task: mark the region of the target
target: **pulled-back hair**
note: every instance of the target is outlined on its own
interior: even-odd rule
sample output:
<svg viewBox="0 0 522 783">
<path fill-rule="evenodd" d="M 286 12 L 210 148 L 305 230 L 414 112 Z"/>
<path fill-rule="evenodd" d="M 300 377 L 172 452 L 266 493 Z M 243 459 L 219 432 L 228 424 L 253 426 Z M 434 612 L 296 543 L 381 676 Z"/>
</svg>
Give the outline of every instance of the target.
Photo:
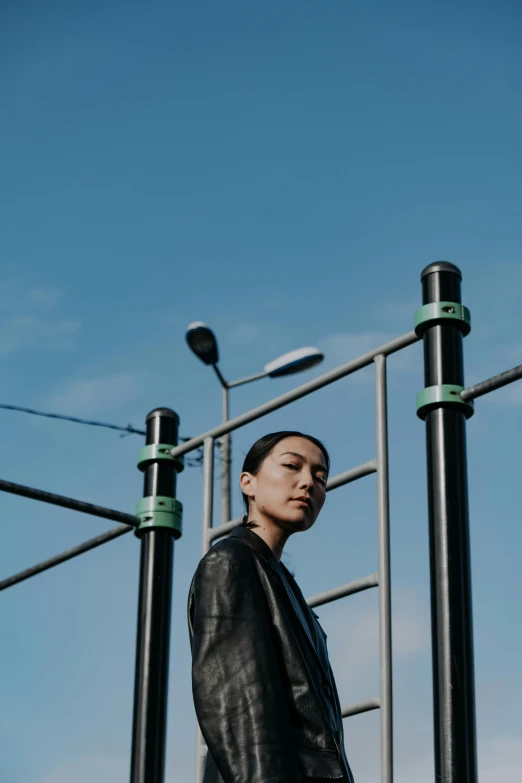
<svg viewBox="0 0 522 783">
<path fill-rule="evenodd" d="M 330 460 L 328 452 L 322 442 L 310 435 L 295 431 L 277 431 L 279 432 L 270 433 L 257 440 L 252 446 L 246 456 L 243 465 L 242 472 L 247 472 L 253 475 L 257 475 L 264 461 L 281 440 L 291 437 L 298 437 L 303 438 L 311 442 L 319 448 L 325 457 L 327 472 L 330 470 Z M 249 507 L 249 497 L 242 492 L 246 513 L 243 518 L 241 525 L 248 528 L 258 526 L 252 521 L 248 521 Z"/>
</svg>

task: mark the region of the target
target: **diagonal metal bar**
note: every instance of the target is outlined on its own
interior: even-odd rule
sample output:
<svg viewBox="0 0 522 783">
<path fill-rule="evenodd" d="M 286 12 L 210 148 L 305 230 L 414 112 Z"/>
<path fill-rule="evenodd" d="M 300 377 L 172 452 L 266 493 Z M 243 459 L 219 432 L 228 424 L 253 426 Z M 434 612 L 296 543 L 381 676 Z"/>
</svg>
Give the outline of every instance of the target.
<svg viewBox="0 0 522 783">
<path fill-rule="evenodd" d="M 329 479 L 326 489 L 327 492 L 352 482 L 358 479 L 376 472 L 377 468 L 376 460 L 372 460 L 345 472 L 337 475 Z M 242 517 L 213 528 L 207 529 L 205 534 L 209 543 L 225 535 L 242 522 Z"/>
<path fill-rule="evenodd" d="M 47 503 L 67 508 L 84 513 L 136 527 L 140 524 L 139 518 L 126 513 L 85 502 L 41 490 L 36 489 L 4 480 L 0 480 L 0 491 L 3 491 Z"/>
<path fill-rule="evenodd" d="M 235 418 L 227 421 L 208 431 L 174 448 L 171 452 L 172 456 L 182 455 L 202 445 L 207 437 L 218 438 L 293 402 L 307 395 L 370 365 L 378 355 L 389 355 L 417 342 L 421 339 L 412 331 L 395 339 L 332 370 Z"/>
<path fill-rule="evenodd" d="M 82 544 L 67 550 L 34 566 L 5 579 L 0 582 L 0 591 L 12 586 L 40 573 L 75 557 L 129 532 L 134 528 L 131 527 L 117 527 L 102 534 L 86 541 Z"/>
<path fill-rule="evenodd" d="M 505 372 L 477 384 L 466 389 L 461 392 L 460 397 L 465 401 L 473 400 L 490 392 L 500 388 L 522 378 L 522 364 Z"/>
<path fill-rule="evenodd" d="M 265 371 L 258 373 L 242 378 L 236 380 L 231 382 L 227 382 L 227 386 L 229 389 L 266 377 L 267 373 Z"/>
<path fill-rule="evenodd" d="M 329 479 L 326 489 L 327 492 L 352 482 L 367 475 L 374 473 L 377 469 L 376 460 L 372 460 L 345 472 L 337 475 Z M 242 517 L 214 528 L 206 529 L 205 534 L 206 538 L 209 543 L 225 535 L 242 522 Z"/>
<path fill-rule="evenodd" d="M 375 587 L 379 586 L 379 576 L 377 572 L 360 579 L 315 595 L 305 599 L 310 607 L 316 607 L 353 594 Z"/>
<path fill-rule="evenodd" d="M 330 491 L 345 485 L 365 476 L 373 473 L 377 471 L 377 464 L 375 459 L 360 465 L 343 473 L 337 475 L 328 480 L 326 491 Z"/>
<path fill-rule="evenodd" d="M 380 697 L 375 697 L 348 706 L 342 709 L 342 717 L 344 718 L 380 708 Z"/>
</svg>

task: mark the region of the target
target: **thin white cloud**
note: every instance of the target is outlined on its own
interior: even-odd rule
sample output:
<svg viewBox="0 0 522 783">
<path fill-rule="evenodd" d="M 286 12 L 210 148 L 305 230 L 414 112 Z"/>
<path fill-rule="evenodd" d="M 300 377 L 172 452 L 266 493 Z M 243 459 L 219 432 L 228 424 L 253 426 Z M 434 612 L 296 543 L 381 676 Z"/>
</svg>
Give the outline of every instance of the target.
<svg viewBox="0 0 522 783">
<path fill-rule="evenodd" d="M 387 327 L 402 330 L 406 333 L 414 328 L 414 316 L 416 311 L 422 304 L 421 298 L 412 297 L 408 299 L 393 301 L 388 303 L 379 305 L 379 309 L 375 311 L 374 317 L 379 319 L 386 324 Z"/>
<path fill-rule="evenodd" d="M 0 280 L 0 312 L 13 312 L 18 304 L 19 307 L 19 298 L 21 295 L 24 299 L 24 290 L 19 287 L 14 281 L 8 280 Z"/>
<path fill-rule="evenodd" d="M 144 390 L 144 382 L 139 373 L 115 373 L 93 378 L 79 378 L 70 380 L 50 394 L 44 404 L 49 410 L 72 415 L 93 415 L 116 409 L 125 404 L 136 400 L 141 397 Z"/>
<path fill-rule="evenodd" d="M 478 398 L 475 404 L 476 407 L 480 407 L 481 403 L 492 403 L 492 404 L 504 407 L 517 407 L 522 405 L 522 378 L 506 386 L 496 390 L 481 398 Z M 477 384 L 479 381 L 475 381 Z"/>
<path fill-rule="evenodd" d="M 79 320 L 59 317 L 55 312 L 63 294 L 63 290 L 51 285 L 43 285 L 27 289 L 15 281 L 0 281 L 0 356 L 7 356 L 25 347 L 40 346 L 47 348 L 59 348 L 71 345 L 73 335 L 79 330 L 81 325 Z"/>
<path fill-rule="evenodd" d="M 73 760 L 67 760 L 57 765 L 43 775 L 36 778 L 30 783 L 127 783 L 129 779 L 130 763 L 130 756 L 102 754 L 94 754 L 89 757 L 83 757 Z M 167 769 L 168 783 L 192 783 L 195 778 L 193 774 L 188 776 L 177 770 L 171 775 Z"/>
<path fill-rule="evenodd" d="M 481 783 L 520 783 L 522 766 L 522 737 L 511 736 L 513 737 L 500 737 L 488 739 L 478 743 L 478 776 Z M 412 757 L 396 764 L 396 778 L 402 783 L 433 783 L 434 771 L 433 754 L 426 754 L 418 758 Z M 367 783 L 379 783 L 377 779 L 369 781 Z"/>
<path fill-rule="evenodd" d="M 228 342 L 234 345 L 239 345 L 244 346 L 249 345 L 259 339 L 262 333 L 263 329 L 262 325 L 251 322 L 241 322 L 232 330 L 228 337 Z"/>
<path fill-rule="evenodd" d="M 284 296 L 280 294 L 275 294 L 262 298 L 254 303 L 257 309 L 264 311 L 268 311 L 272 312 L 281 310 L 286 304 L 286 300 Z"/>
<path fill-rule="evenodd" d="M 122 783 L 128 779 L 129 767 L 129 759 L 110 755 L 98 755 L 61 763 L 49 772 L 38 778 L 34 783 L 95 783 Z"/>
<path fill-rule="evenodd" d="M 378 664 L 379 652 L 379 610 L 366 608 L 350 613 L 350 622 L 346 621 L 347 615 L 344 603 L 340 602 L 324 608 L 321 615 L 324 620 L 323 624 L 328 635 L 328 645 L 331 663 L 339 690 L 348 693 L 354 683 L 360 684 L 362 678 L 367 678 L 369 685 Z M 410 591 L 396 589 L 393 595 L 392 618 L 392 653 L 394 662 L 416 655 L 426 653 L 430 648 L 429 608 L 425 606 Z"/>
<path fill-rule="evenodd" d="M 34 317 L 30 316 L 14 316 L 3 320 L 0 324 L 0 355 L 7 355 L 18 349 L 23 344 L 32 340 L 36 336 L 38 323 Z"/>
<path fill-rule="evenodd" d="M 29 301 L 34 305 L 42 309 L 47 310 L 53 309 L 61 299 L 64 293 L 62 289 L 54 286 L 41 286 L 33 288 L 29 291 L 28 296 Z"/>
<path fill-rule="evenodd" d="M 478 744 L 479 775 L 481 783 L 520 783 L 522 776 L 522 737 L 511 736 L 513 737 L 500 737 Z"/>
<path fill-rule="evenodd" d="M 30 314 L 34 314 L 35 310 L 40 311 L 48 311 L 54 309 L 59 303 L 64 295 L 63 289 L 53 285 L 47 284 L 36 286 L 30 288 L 16 281 L 10 280 L 0 281 L 0 311 L 7 313 L 19 312 L 21 310 Z"/>
<path fill-rule="evenodd" d="M 5 356 L 11 354 L 25 346 L 44 345 L 51 347 L 55 347 L 69 343 L 71 337 L 79 330 L 81 323 L 76 320 L 53 320 L 32 315 L 14 315 L 0 320 L 0 355 Z"/>
<path fill-rule="evenodd" d="M 43 776 L 36 779 L 34 783 L 91 783 L 123 783 L 128 779 L 129 759 L 122 756 L 106 755 L 88 757 L 62 763 Z M 522 737 L 513 736 L 492 738 L 479 743 L 478 755 L 479 778 L 481 783 L 520 783 L 520 771 L 522 767 Z M 410 753 L 395 760 L 395 778 L 402 783 L 433 783 L 434 766 L 432 753 L 415 754 L 416 748 L 413 744 Z M 375 761 L 378 756 L 378 744 L 373 729 L 362 733 L 357 731 L 358 744 L 362 742 L 364 746 L 364 751 L 354 769 L 357 780 L 363 780 L 367 783 L 380 783 L 380 778 Z M 178 777 L 169 777 L 170 783 L 181 783 Z"/>
</svg>

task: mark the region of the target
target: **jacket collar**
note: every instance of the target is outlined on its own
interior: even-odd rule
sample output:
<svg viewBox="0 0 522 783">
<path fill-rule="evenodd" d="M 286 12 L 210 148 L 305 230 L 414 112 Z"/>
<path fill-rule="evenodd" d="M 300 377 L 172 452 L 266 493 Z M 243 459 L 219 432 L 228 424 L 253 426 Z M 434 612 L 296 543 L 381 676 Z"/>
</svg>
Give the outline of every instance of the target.
<svg viewBox="0 0 522 783">
<path fill-rule="evenodd" d="M 242 526 L 237 526 L 229 533 L 229 537 L 233 537 L 243 539 L 247 543 L 267 562 L 281 579 L 283 575 L 281 566 L 268 545 L 262 538 L 250 529 Z"/>
</svg>

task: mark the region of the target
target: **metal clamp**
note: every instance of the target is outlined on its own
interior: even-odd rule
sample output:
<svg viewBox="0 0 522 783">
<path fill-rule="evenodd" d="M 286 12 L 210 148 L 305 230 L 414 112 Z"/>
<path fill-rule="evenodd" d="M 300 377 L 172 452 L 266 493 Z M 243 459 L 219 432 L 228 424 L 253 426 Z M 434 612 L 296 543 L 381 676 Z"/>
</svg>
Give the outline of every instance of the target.
<svg viewBox="0 0 522 783">
<path fill-rule="evenodd" d="M 167 528 L 171 530 L 175 538 L 180 538 L 182 533 L 182 504 L 177 500 L 173 498 L 165 496 L 149 496 L 139 500 L 136 505 L 135 515 L 140 518 L 140 524 L 134 533 L 139 537 L 141 532 L 147 529 Z"/>
<path fill-rule="evenodd" d="M 173 462 L 177 472 L 181 472 L 184 468 L 184 455 L 173 457 L 170 451 L 175 447 L 171 444 L 158 443 L 145 446 L 140 449 L 138 455 L 138 461 L 137 465 L 139 469 L 143 471 L 148 463 L 158 460 L 167 460 Z"/>
<path fill-rule="evenodd" d="M 447 406 L 449 404 L 456 409 L 460 409 L 465 415 L 467 419 L 473 415 L 474 411 L 473 401 L 466 401 L 461 398 L 461 393 L 465 388 L 461 386 L 448 384 L 434 386 L 428 387 L 422 390 L 417 394 L 416 401 L 417 413 L 418 417 L 424 420 L 429 412 L 438 407 Z"/>
<path fill-rule="evenodd" d="M 459 303 L 444 301 L 427 304 L 419 308 L 415 313 L 415 324 L 414 329 L 417 336 L 422 337 L 429 327 L 446 323 L 450 320 L 455 321 L 454 325 L 462 332 L 463 336 L 467 336 L 471 330 L 471 318 L 469 309 L 465 306 Z"/>
</svg>

